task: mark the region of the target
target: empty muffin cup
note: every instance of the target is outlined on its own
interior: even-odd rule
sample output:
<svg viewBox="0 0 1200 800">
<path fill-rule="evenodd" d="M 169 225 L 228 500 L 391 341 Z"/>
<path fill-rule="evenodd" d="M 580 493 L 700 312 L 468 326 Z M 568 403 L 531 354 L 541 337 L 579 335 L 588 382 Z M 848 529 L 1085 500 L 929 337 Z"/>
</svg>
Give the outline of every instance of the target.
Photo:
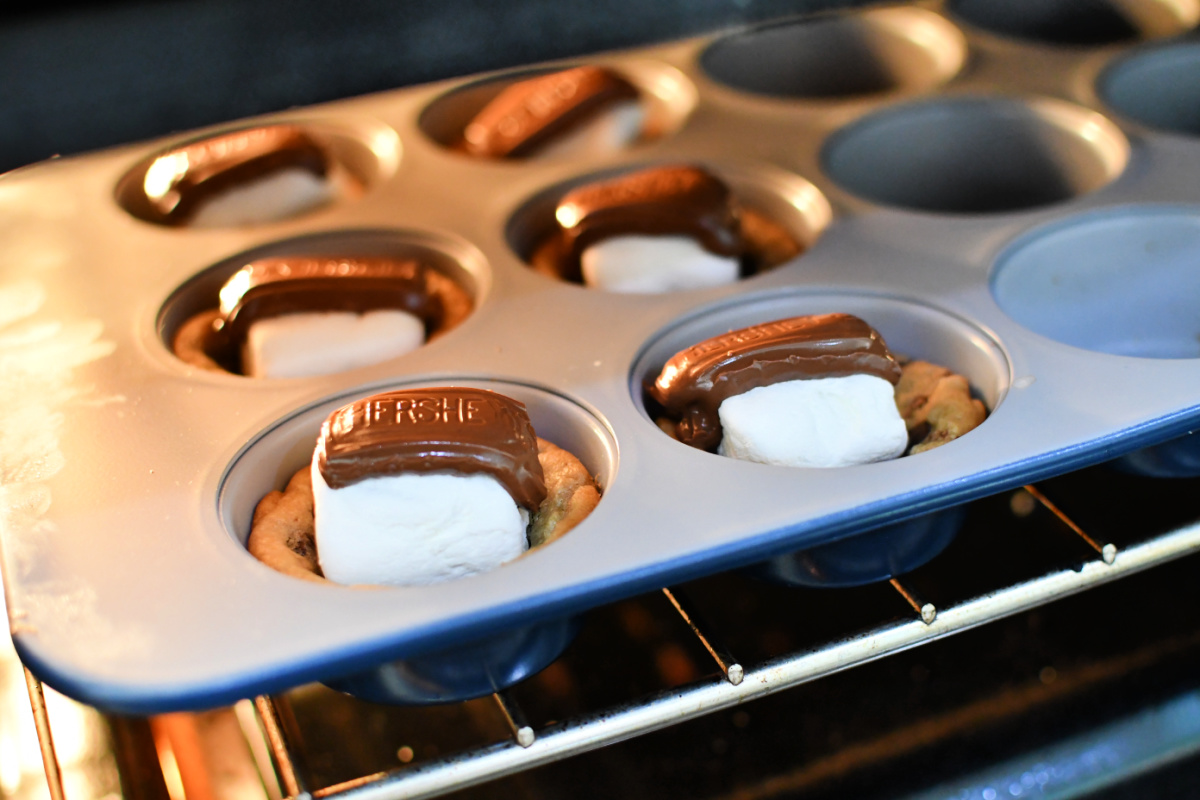
<svg viewBox="0 0 1200 800">
<path fill-rule="evenodd" d="M 1200 43 L 1192 42 L 1148 49 L 1122 59 L 1108 68 L 1099 79 L 1098 90 L 1103 99 L 1116 111 L 1149 127 L 1189 136 L 1200 136 Z"/>
<path fill-rule="evenodd" d="M 284 488 L 295 473 L 308 469 L 321 425 L 332 412 L 366 396 L 379 396 L 382 391 L 445 387 L 494 392 L 522 403 L 537 435 L 574 455 L 601 488 L 610 484 L 617 467 L 617 449 L 610 429 L 588 410 L 555 393 L 527 385 L 487 379 L 439 380 L 398 384 L 385 390 L 344 395 L 299 411 L 268 428 L 237 455 L 222 479 L 217 508 L 229 535 L 242 546 L 247 546 L 256 509 L 267 494 Z M 540 670 L 556 658 L 569 643 L 578 625 L 573 619 L 552 619 L 510 628 L 495 629 L 486 636 L 328 679 L 330 686 L 376 702 L 431 703 L 463 700 L 501 690 Z M 397 602 L 422 588 L 418 586 L 378 586 L 369 591 L 396 592 Z M 323 582 L 315 591 L 368 591 Z M 282 560 L 256 549 L 278 571 L 291 568 Z M 296 579 L 321 580 L 313 573 Z M 380 642 L 379 652 L 387 652 L 387 642 Z M 553 540 L 532 548 L 553 547 Z"/>
<path fill-rule="evenodd" d="M 1200 206 L 1125 206 L 1082 214 L 1038 228 L 1013 243 L 997 260 L 991 275 L 991 291 L 999 307 L 1016 322 L 1054 341 L 1091 351 L 1138 358 L 1177 359 L 1200 359 L 1196 323 L 1200 292 Z"/>
<path fill-rule="evenodd" d="M 954 15 L 979 28 L 1008 37 L 1059 46 L 1098 46 L 1173 35 L 1194 26 L 1200 18 L 1200 6 L 1193 0 L 951 0 L 948 7 Z"/>
<path fill-rule="evenodd" d="M 546 188 L 523 204 L 510 218 L 506 233 L 510 248 L 535 271 L 562 280 L 614 292 L 649 293 L 708 288 L 732 283 L 792 261 L 812 245 L 833 217 L 831 208 L 819 190 L 798 175 L 763 165 L 701 164 L 691 162 L 641 165 L 594 173 Z"/>
<path fill-rule="evenodd" d="M 920 8 L 885 8 L 838 16 L 773 24 L 718 39 L 703 52 L 699 62 L 709 77 L 732 88 L 770 97 L 831 100 L 895 92 L 912 92 L 933 88 L 954 77 L 961 69 L 968 52 L 965 37 L 946 18 Z"/>
<path fill-rule="evenodd" d="M 565 66 L 560 69 L 525 70 L 466 84 L 436 98 L 421 112 L 417 125 L 426 136 L 446 149 L 481 159 L 592 158 L 658 140 L 680 129 L 697 103 L 697 92 L 689 80 L 675 68 L 661 62 L 630 60 L 615 66 L 595 65 Z"/>
<path fill-rule="evenodd" d="M 353 125 L 312 122 L 270 124 L 232 130 L 185 141 L 149 156 L 129 170 L 116 188 L 116 201 L 132 216 L 151 223 L 175 227 L 235 227 L 267 223 L 292 218 L 334 203 L 356 198 L 367 188 L 395 171 L 399 153 L 399 140 L 393 130 L 374 122 Z"/>
<path fill-rule="evenodd" d="M 1086 350 L 1136 358 L 1165 359 L 1200 359 L 1200 341 L 1197 337 L 1196 312 L 1200 302 L 1200 206 L 1132 206 L 1084 214 L 1037 229 L 1014 243 L 997 261 L 991 277 L 991 290 L 998 305 L 1017 322 L 1049 339 Z M 1184 477 L 1200 475 L 1200 440 L 1193 434 L 1121 457 L 1118 464 L 1129 471 L 1155 476 Z"/>
<path fill-rule="evenodd" d="M 917 370 L 925 369 L 924 361 L 947 369 L 945 394 L 929 392 L 926 407 L 954 403 L 994 411 L 1008 387 L 1010 368 L 1001 348 L 987 334 L 970 323 L 925 304 L 900 298 L 855 293 L 795 291 L 776 296 L 752 298 L 704 312 L 669 330 L 652 341 L 635 363 L 632 386 L 648 417 L 675 438 L 687 441 L 672 413 L 659 402 L 659 392 L 647 389 L 673 366 L 690 370 L 673 356 L 696 345 L 697 352 L 725 353 L 724 359 L 737 369 L 730 359 L 744 345 L 754 354 L 753 373 L 770 374 L 774 359 L 806 359 L 802 352 L 788 349 L 775 336 L 790 333 L 788 320 L 817 315 L 849 314 L 862 320 L 881 335 L 890 351 Z M 951 541 L 961 522 L 961 513 L 954 507 L 873 530 L 840 532 L 838 540 L 820 543 L 755 567 L 757 573 L 782 582 L 814 586 L 849 586 L 891 578 L 929 561 Z M 909 430 L 909 458 L 919 470 L 920 451 L 933 442 L 927 438 L 912 446 L 913 438 L 930 434 L 907 416 L 906 381 L 896 391 L 894 402 Z M 813 363 L 822 373 L 840 370 L 841 339 L 814 339 Z M 864 345 L 845 356 L 853 359 L 855 371 L 870 363 L 878 345 Z M 738 379 L 720 370 L 701 383 L 715 387 Z M 970 396 L 959 395 L 950 401 L 950 387 L 969 389 Z M 807 469 L 796 469 L 797 487 L 802 486 Z"/>
<path fill-rule="evenodd" d="M 390 360 L 452 330 L 470 314 L 488 281 L 484 258 L 475 248 L 460 240 L 414 232 L 364 230 L 319 234 L 277 242 L 231 257 L 199 273 L 169 296 L 159 313 L 158 330 L 164 346 L 181 361 L 204 370 L 264 378 L 296 378 L 330 374 Z"/>
<path fill-rule="evenodd" d="M 843 187 L 869 201 L 926 212 L 961 214 L 980 214 L 1016 211 L 1062 202 L 1105 186 L 1122 172 L 1129 158 L 1129 144 L 1119 129 L 1102 115 L 1075 105 L 1043 98 L 1024 101 L 987 97 L 960 97 L 891 108 L 871 115 L 835 133 L 823 148 L 822 157 L 827 173 Z"/>
</svg>

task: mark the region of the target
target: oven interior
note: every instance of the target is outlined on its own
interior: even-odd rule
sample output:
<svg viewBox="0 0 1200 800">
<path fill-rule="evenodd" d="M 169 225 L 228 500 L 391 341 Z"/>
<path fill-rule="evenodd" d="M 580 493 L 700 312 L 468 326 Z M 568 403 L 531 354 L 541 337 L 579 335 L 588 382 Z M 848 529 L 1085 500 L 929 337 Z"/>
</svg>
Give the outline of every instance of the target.
<svg viewBox="0 0 1200 800">
<path fill-rule="evenodd" d="M 22 667 L 8 643 L 0 652 L 0 798 L 131 798 L 451 797 L 810 798 L 1192 797 L 1200 783 L 1200 518 L 1200 479 L 1153 479 L 1101 465 L 972 502 L 962 531 L 942 556 L 896 581 L 846 589 L 788 589 L 742 573 L 720 574 L 589 612 L 577 639 L 557 662 L 506 693 L 454 705 L 398 708 L 364 703 L 315 684 L 217 709 L 141 718 L 106 715 L 46 689 Z M 90 133 L 70 127 L 46 82 L 62 72 L 33 74 L 9 102 L 17 114 L 38 118 L 50 134 L 5 133 L 3 169 L 68 151 L 94 148 L 277 108 L 458 74 L 670 38 L 727 25 L 846 4 L 733 2 L 656 11 L 637 3 L 565 4 L 522 2 L 488 44 L 467 56 L 452 41 L 425 41 L 405 60 L 374 52 L 351 77 L 317 77 L 320 62 L 298 66 L 285 86 L 220 103 L 201 59 L 157 87 L 130 78 L 153 107 L 168 107 L 171 92 L 199 92 L 206 102 L 167 114 L 133 113 L 131 97 L 99 95 Z M 88 13 L 69 3 L 6 18 L 3 31 L 30 51 L 99 40 L 116 47 L 123 37 L 103 33 L 123 25 L 140 37 L 208 20 L 235 27 L 234 4 L 177 2 L 152 8 L 116 3 Z M 367 13 L 350 25 L 326 27 L 333 55 L 370 21 Z M 487 20 L 478 3 L 443 5 L 441 15 L 467 14 L 476 28 Z M 115 81 L 141 65 L 136 53 L 104 68 Z M 440 18 L 418 3 L 409 38 Z M 246 45 L 213 34 L 212 61 Z M 251 70 L 275 51 L 267 44 L 238 62 Z M 309 26 L 321 22 L 315 3 L 301 9 Z M 286 39 L 294 44 L 304 26 L 291 24 Z"/>
<path fill-rule="evenodd" d="M 574 644 L 550 667 L 501 695 L 451 705 L 399 708 L 362 702 L 316 684 L 214 710 L 141 718 L 106 715 L 42 688 L 7 651 L 4 663 L 5 797 L 39 797 L 46 791 L 34 723 L 43 724 L 42 747 L 53 747 L 50 778 L 69 797 L 136 797 L 394 797 L 649 797 L 809 798 L 1186 797 L 1200 778 L 1200 590 L 1194 577 L 1200 533 L 1193 500 L 1200 479 L 1145 479 L 1102 465 L 970 503 L 961 535 L 940 557 L 895 582 L 842 589 L 786 588 L 740 572 L 717 575 L 601 608 L 589 613 Z"/>
</svg>

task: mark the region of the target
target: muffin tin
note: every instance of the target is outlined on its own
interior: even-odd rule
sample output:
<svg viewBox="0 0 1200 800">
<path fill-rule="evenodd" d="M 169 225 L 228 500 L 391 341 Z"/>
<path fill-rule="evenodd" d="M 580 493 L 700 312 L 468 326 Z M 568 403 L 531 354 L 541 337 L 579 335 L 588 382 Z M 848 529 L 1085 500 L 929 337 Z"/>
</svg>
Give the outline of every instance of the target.
<svg viewBox="0 0 1200 800">
<path fill-rule="evenodd" d="M 1024 482 L 1137 452 L 1124 466 L 1143 469 L 1148 446 L 1186 451 L 1155 474 L 1187 472 L 1200 412 L 1200 145 L 1193 106 L 1200 79 L 1200 44 L 1187 33 L 1200 18 L 1197 1 L 1129 0 L 1125 27 L 1096 17 L 1087 45 L 1004 23 L 1010 2 L 971 0 L 952 6 L 902 6 L 782 23 L 587 59 L 621 71 L 642 89 L 655 128 L 625 148 L 584 158 L 476 161 L 446 146 L 470 106 L 521 72 L 417 87 L 282 114 L 232 127 L 288 122 L 325 138 L 362 189 L 297 218 L 240 227 L 164 227 L 127 214 L 119 188 L 156 153 L 227 129 L 37 165 L 0 180 L 0 323 L 5 356 L 3 557 L 13 637 L 22 658 L 47 683 L 86 702 L 117 711 L 146 712 L 207 706 L 316 679 L 387 699 L 427 701 L 446 697 L 387 694 L 388 661 L 453 667 L 456 653 L 500 652 L 535 628 L 551 643 L 534 660 L 552 658 L 582 610 L 650 588 L 799 551 L 823 555 L 833 583 L 856 581 L 841 560 L 876 548 L 879 530 Z M 253 504 L 306 460 L 322 416 L 347 400 L 384 389 L 441 383 L 497 388 L 526 402 L 539 434 L 575 452 L 599 479 L 605 494 L 592 516 L 563 539 L 489 573 L 438 585 L 368 591 L 298 582 L 257 563 L 244 549 Z M 967 376 L 992 413 L 979 429 L 937 450 L 892 461 L 834 470 L 785 469 L 735 461 L 681 446 L 655 427 L 641 389 L 673 351 L 730 328 L 791 315 L 832 311 L 858 313 L 878 328 L 896 352 L 941 363 Z M 314 379 L 257 380 L 185 366 L 166 346 L 181 319 L 211 303 L 222 279 L 251 256 L 288 254 L 427 254 L 471 291 L 476 309 L 458 328 L 393 361 Z M 704 164 L 729 181 L 740 199 L 775 218 L 808 248 L 799 258 L 728 287 L 655 296 L 609 294 L 535 274 L 526 259 L 558 192 L 588 177 L 678 161 Z M 948 542 L 945 521 L 893 529 L 917 536 L 918 556 L 886 565 L 867 580 L 912 568 Z M 1106 4 L 1060 3 L 1060 14 L 1111 14 Z M 501 684 L 537 666 L 518 662 Z"/>
</svg>

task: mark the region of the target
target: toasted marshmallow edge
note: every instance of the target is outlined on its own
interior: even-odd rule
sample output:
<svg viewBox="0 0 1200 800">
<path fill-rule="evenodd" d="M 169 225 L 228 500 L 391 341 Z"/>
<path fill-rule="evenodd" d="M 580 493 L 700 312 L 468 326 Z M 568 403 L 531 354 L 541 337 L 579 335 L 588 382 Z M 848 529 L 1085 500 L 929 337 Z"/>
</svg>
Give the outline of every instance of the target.
<svg viewBox="0 0 1200 800">
<path fill-rule="evenodd" d="M 740 270 L 739 259 L 715 255 L 706 250 L 697 241 L 685 236 L 655 236 L 629 235 L 605 239 L 586 248 L 580 257 L 584 283 L 591 287 L 619 293 L 659 293 L 727 285 L 738 281 Z"/>
<path fill-rule="evenodd" d="M 906 426 L 895 405 L 893 384 L 873 375 L 857 374 L 852 376 L 788 381 L 754 389 L 724 400 L 717 411 L 724 431 L 719 453 L 733 458 L 774 465 L 804 467 L 840 467 L 891 459 L 903 454 L 909 444 Z"/>
<path fill-rule="evenodd" d="M 256 224 L 286 219 L 324 205 L 335 199 L 336 189 L 330 180 L 298 166 L 279 170 L 220 192 L 201 204 L 187 223 L 190 227 L 230 227 L 249 224 Z"/>
<path fill-rule="evenodd" d="M 340 584 L 424 585 L 488 571 L 522 554 L 527 548 L 528 511 L 519 507 L 501 483 L 488 474 L 410 473 L 369 478 L 338 489 L 330 489 L 321 475 L 314 456 L 312 467 L 315 528 L 319 563 L 326 578 Z"/>
<path fill-rule="evenodd" d="M 581 157 L 601 154 L 623 148 L 639 137 L 644 123 L 644 111 L 638 101 L 630 100 L 614 104 L 604 109 L 579 125 L 555 137 L 537 149 L 536 157 Z"/>
<path fill-rule="evenodd" d="M 349 312 L 303 312 L 257 320 L 250 325 L 242 349 L 242 373 L 254 377 L 277 378 L 304 377 L 329 374 L 376 363 L 401 355 L 419 347 L 425 341 L 425 327 L 421 319 L 407 312 L 389 309 L 371 311 L 360 314 Z"/>
</svg>

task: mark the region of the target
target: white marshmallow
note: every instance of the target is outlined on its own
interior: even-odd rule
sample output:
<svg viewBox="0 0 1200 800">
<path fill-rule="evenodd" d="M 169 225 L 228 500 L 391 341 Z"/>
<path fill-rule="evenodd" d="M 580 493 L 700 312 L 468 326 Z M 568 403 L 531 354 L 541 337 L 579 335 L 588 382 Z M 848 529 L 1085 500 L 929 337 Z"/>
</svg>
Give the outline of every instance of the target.
<svg viewBox="0 0 1200 800">
<path fill-rule="evenodd" d="M 187 223 L 192 227 L 228 227 L 269 222 L 289 218 L 331 202 L 337 194 L 333 182 L 306 169 L 295 167 L 280 170 L 223 191 L 202 203 Z"/>
<path fill-rule="evenodd" d="M 242 372 L 248 376 L 274 378 L 299 377 L 329 374 L 380 362 L 411 351 L 424 343 L 425 329 L 421 319 L 407 312 L 388 309 L 357 314 L 352 312 L 302 312 L 257 320 L 250 325 L 242 350 Z"/>
<path fill-rule="evenodd" d="M 754 389 L 723 401 L 718 410 L 724 437 L 719 449 L 720 454 L 739 459 L 775 465 L 809 467 L 838 467 L 896 458 L 903 454 L 908 444 L 906 426 L 895 405 L 893 384 L 873 375 L 857 374 L 843 377 L 788 381 Z"/>
<path fill-rule="evenodd" d="M 368 478 L 336 490 L 327 486 L 314 460 L 312 467 L 316 539 L 321 569 L 328 579 L 344 584 L 422 585 L 488 571 L 516 557 L 527 549 L 528 514 L 493 476 L 481 474 L 412 473 Z"/>
<path fill-rule="evenodd" d="M 635 293 L 658 293 L 726 285 L 738 281 L 740 267 L 738 259 L 716 255 L 706 250 L 692 238 L 684 236 L 656 236 L 628 235 L 605 239 L 586 248 L 580 258 L 585 285 L 614 292 Z"/>
<path fill-rule="evenodd" d="M 536 157 L 577 157 L 592 156 L 623 148 L 639 137 L 644 121 L 644 111 L 637 101 L 630 100 L 612 105 L 579 125 L 553 138 L 538 149 Z"/>
</svg>

